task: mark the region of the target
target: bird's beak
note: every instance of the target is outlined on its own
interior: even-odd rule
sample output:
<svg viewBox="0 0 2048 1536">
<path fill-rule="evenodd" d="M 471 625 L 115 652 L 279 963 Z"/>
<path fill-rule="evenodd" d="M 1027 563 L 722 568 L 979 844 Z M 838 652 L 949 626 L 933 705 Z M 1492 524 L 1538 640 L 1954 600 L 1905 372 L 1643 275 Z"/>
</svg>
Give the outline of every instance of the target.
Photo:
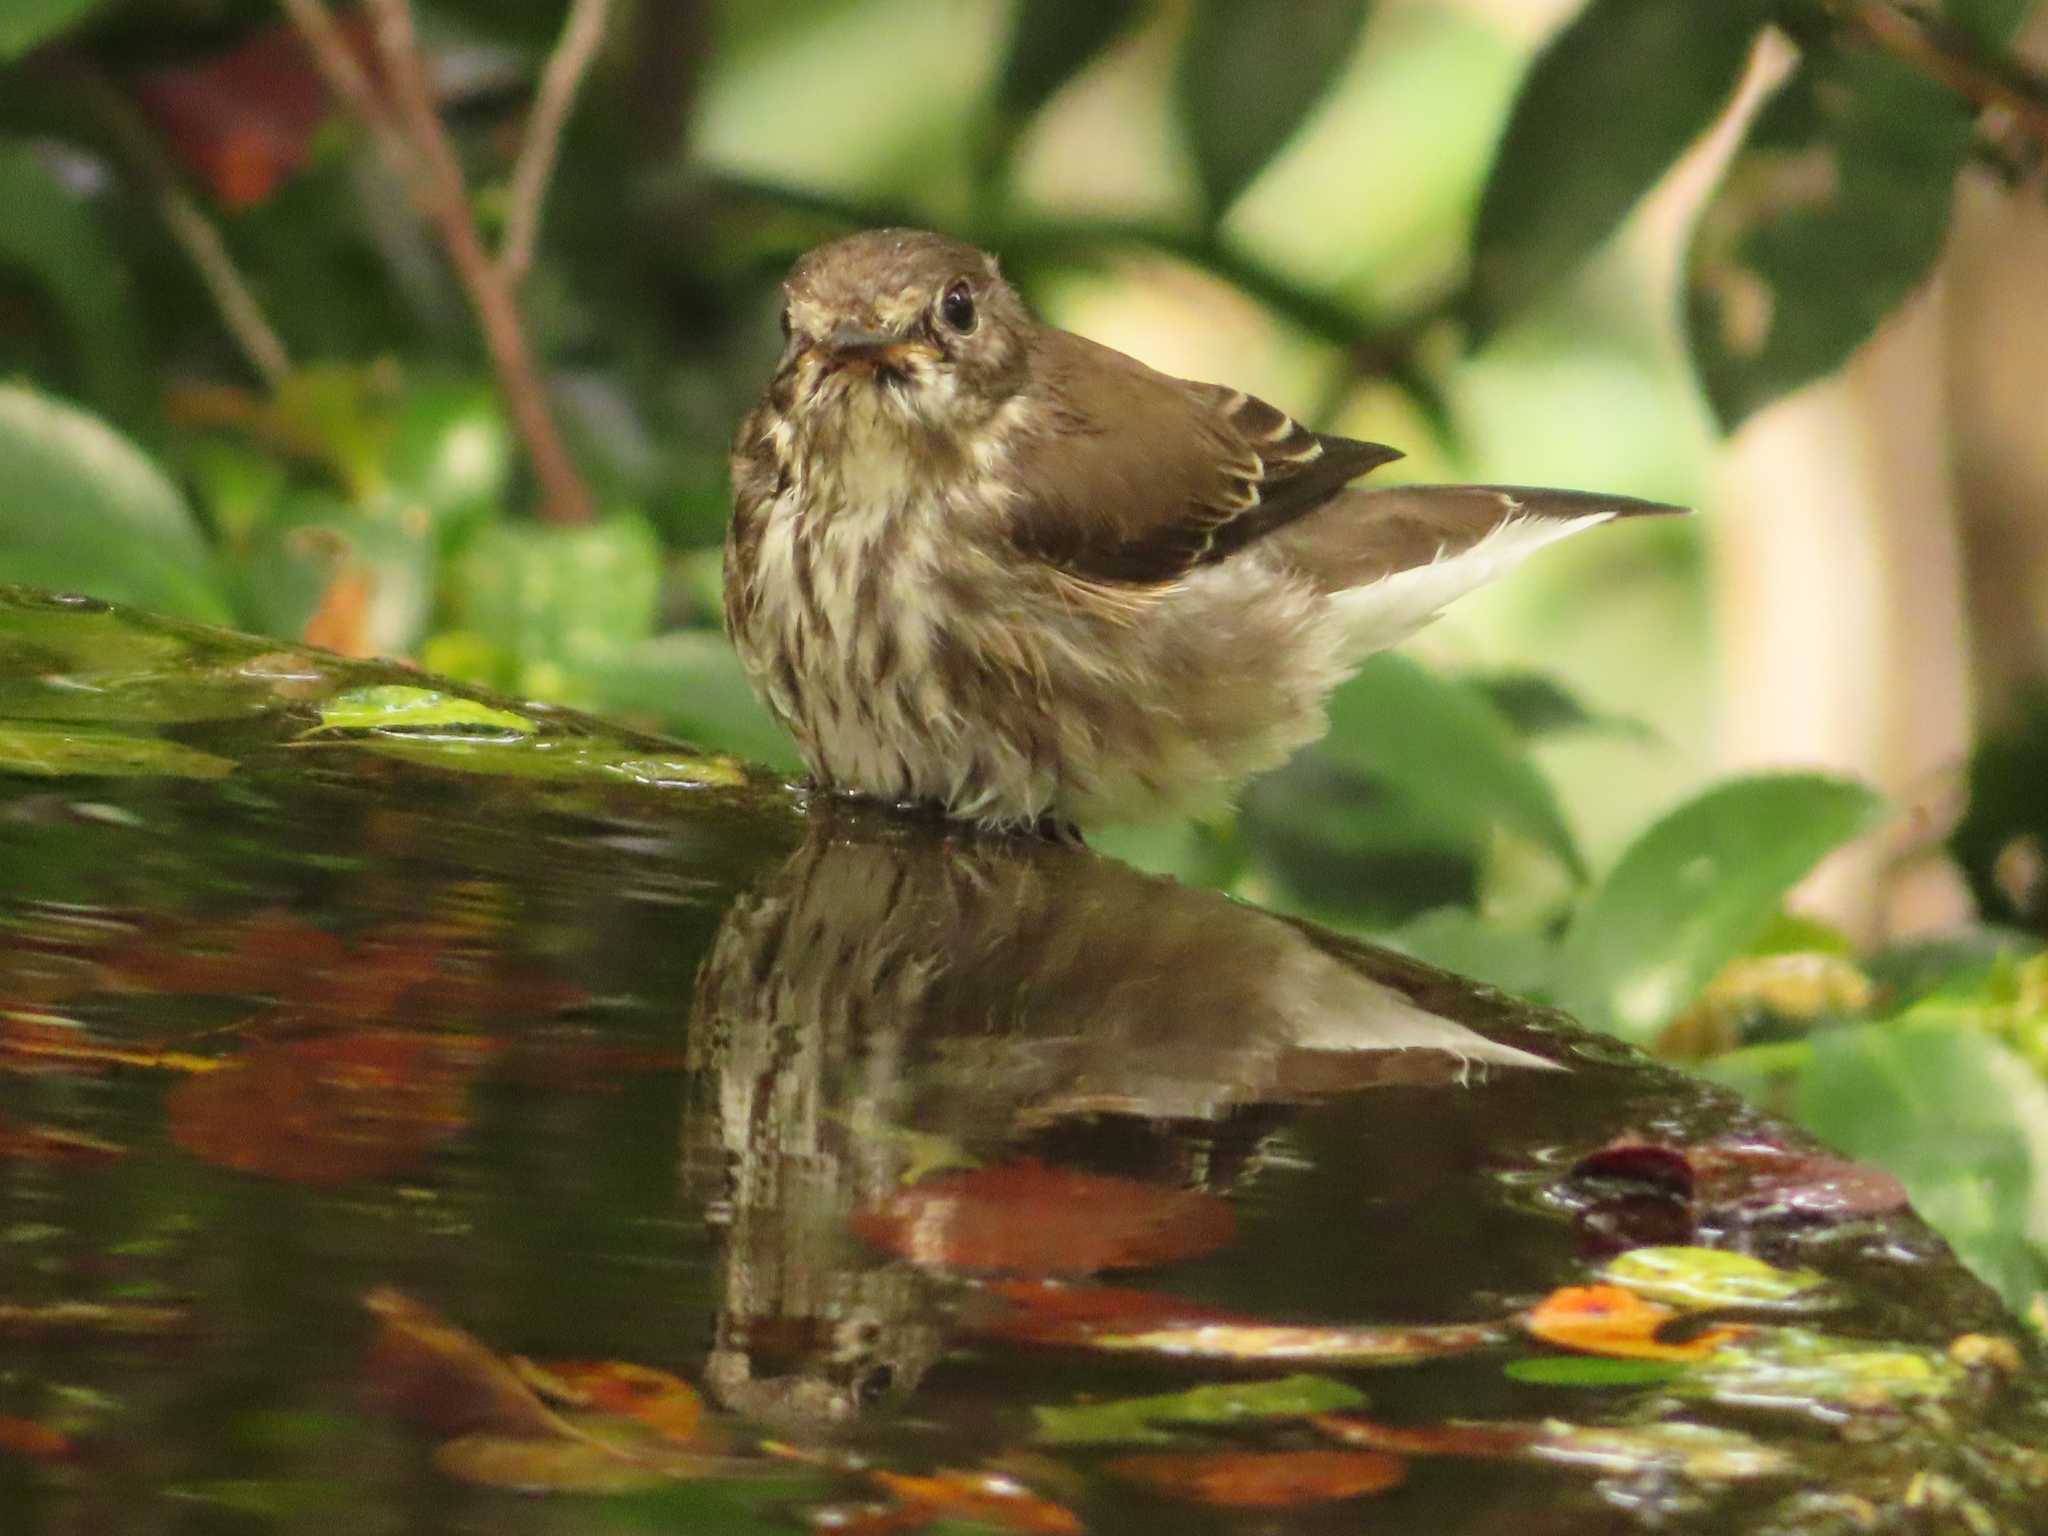
<svg viewBox="0 0 2048 1536">
<path fill-rule="evenodd" d="M 854 327 L 836 327 L 824 338 L 823 347 L 827 354 L 839 363 L 883 362 L 888 360 L 888 355 L 899 343 L 899 338 L 887 333 L 865 330 Z"/>
</svg>

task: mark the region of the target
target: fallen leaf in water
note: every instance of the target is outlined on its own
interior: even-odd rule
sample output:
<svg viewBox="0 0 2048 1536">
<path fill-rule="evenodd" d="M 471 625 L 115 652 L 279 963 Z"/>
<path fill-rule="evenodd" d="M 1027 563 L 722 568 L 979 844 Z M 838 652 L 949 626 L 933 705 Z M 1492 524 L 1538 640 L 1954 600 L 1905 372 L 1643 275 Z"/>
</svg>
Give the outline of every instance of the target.
<svg viewBox="0 0 2048 1536">
<path fill-rule="evenodd" d="M 11 723 L 0 726 L 0 773 L 48 778 L 67 777 L 167 777 L 216 780 L 234 771 L 234 760 L 194 749 L 162 737 L 126 735 L 84 726 Z"/>
<path fill-rule="evenodd" d="M 1340 1382 L 1313 1375 L 1298 1375 L 1274 1380 L 1206 1385 L 1181 1392 L 1093 1403 L 1033 1407 L 1036 1440 L 1044 1444 L 1172 1443 L 1177 1437 L 1161 1425 L 1225 1426 L 1250 1421 L 1294 1418 L 1364 1406 L 1364 1394 Z"/>
<path fill-rule="evenodd" d="M 445 1436 L 479 1434 L 515 1439 L 584 1438 L 547 1406 L 517 1372 L 477 1338 L 416 1300 L 390 1287 L 380 1287 L 364 1296 L 364 1305 L 378 1325 L 366 1368 L 370 1386 L 390 1411 L 415 1425 Z"/>
<path fill-rule="evenodd" d="M 76 1166 L 94 1166 L 114 1160 L 126 1154 L 123 1147 L 96 1137 L 46 1126 L 11 1126 L 0 1122 L 0 1160 Z"/>
<path fill-rule="evenodd" d="M 1659 1242 L 1677 1226 L 1684 1237 L 1696 1226 L 1723 1227 L 1787 1221 L 1838 1221 L 1903 1209 L 1908 1200 L 1902 1183 L 1883 1170 L 1819 1152 L 1794 1150 L 1750 1138 L 1682 1144 L 1651 1137 L 1623 1136 L 1581 1158 L 1573 1167 L 1566 1192 L 1580 1191 L 1588 1208 L 1587 1218 L 1599 1224 L 1605 1208 L 1626 1197 L 1628 1190 L 1655 1195 L 1669 1206 L 1669 1218 L 1658 1223 Z M 1625 1232 L 1643 1229 L 1640 1216 L 1607 1222 Z"/>
<path fill-rule="evenodd" d="M 1556 1420 L 1533 1423 L 1456 1421 L 1410 1426 L 1383 1424 L 1347 1415 L 1318 1415 L 1310 1421 L 1316 1428 L 1346 1444 L 1409 1456 L 1446 1456 L 1496 1460 L 1511 1459 L 1581 1467 L 1606 1475 L 1635 1475 L 1663 1469 L 1703 1482 L 1730 1482 L 1791 1475 L 1796 1469 L 1791 1457 L 1744 1434 L 1716 1427 L 1677 1423 L 1616 1427 L 1582 1426 Z"/>
<path fill-rule="evenodd" d="M 102 961 L 107 983 L 114 989 L 155 993 L 222 995 L 285 994 L 343 963 L 346 947 L 341 939 L 284 911 L 271 909 L 231 920 L 168 931 L 159 926 L 140 933 Z"/>
<path fill-rule="evenodd" d="M 1168 1294 L 1135 1289 L 1033 1280 L 986 1282 L 975 1295 L 1002 1303 L 988 1308 L 971 1302 L 962 1321 L 968 1331 L 1013 1342 L 1083 1348 L 1092 1347 L 1103 1337 L 1126 1337 L 1157 1329 L 1177 1329 L 1212 1324 L 1255 1324 L 1258 1320 Z"/>
<path fill-rule="evenodd" d="M 1785 1270 L 1748 1255 L 1694 1246 L 1666 1246 L 1629 1250 L 1610 1260 L 1600 1273 L 1603 1280 L 1651 1301 L 1684 1308 L 1758 1308 L 1809 1307 L 1827 1302 L 1823 1277 L 1809 1269 Z"/>
<path fill-rule="evenodd" d="M 96 1336 L 155 1337 L 182 1333 L 190 1323 L 190 1315 L 180 1307 L 121 1302 L 113 1303 L 64 1302 L 29 1304 L 0 1302 L 0 1339 L 43 1341 Z"/>
<path fill-rule="evenodd" d="M 1161 1264 L 1208 1253 L 1227 1244 L 1235 1234 L 1235 1217 L 1228 1203 L 1213 1195 L 1055 1167 L 1029 1160 L 994 1167 L 941 1174 L 899 1191 L 853 1217 L 853 1231 L 874 1246 L 930 1268 L 1041 1275 L 1073 1275 Z"/>
<path fill-rule="evenodd" d="M 516 1356 L 509 1364 L 522 1380 L 542 1396 L 560 1404 L 635 1420 L 661 1437 L 679 1443 L 695 1443 L 703 1423 L 703 1399 L 685 1382 L 668 1372 L 629 1362 L 550 1362 L 544 1365 Z"/>
<path fill-rule="evenodd" d="M 1738 1347 L 1723 1351 L 1672 1386 L 1673 1391 L 1732 1406 L 1808 1412 L 1831 1422 L 1845 1409 L 1865 1411 L 1888 1409 L 1902 1402 L 1946 1397 L 1968 1380 L 1968 1369 L 1943 1350 L 1880 1345 L 1863 1340 L 1839 1338 L 1800 1328 L 1751 1329 Z"/>
<path fill-rule="evenodd" d="M 1406 1475 L 1406 1465 L 1398 1456 L 1372 1451 L 1282 1451 L 1272 1452 L 1154 1453 L 1118 1458 L 1107 1463 L 1107 1471 L 1169 1496 L 1220 1507 L 1243 1508 L 1278 1508 L 1337 1501 L 1377 1493 L 1398 1485 Z"/>
<path fill-rule="evenodd" d="M 1039 1497 L 1010 1477 L 982 1471 L 943 1469 L 927 1475 L 905 1475 L 878 1469 L 869 1474 L 873 1481 L 897 1500 L 897 1509 L 876 1512 L 881 1519 L 913 1517 L 913 1522 L 884 1528 L 909 1530 L 939 1520 L 954 1520 L 1032 1536 L 1077 1536 L 1085 1529 L 1070 1509 Z"/>
<path fill-rule="evenodd" d="M 527 1493 L 616 1494 L 654 1487 L 681 1477 L 700 1475 L 709 1462 L 695 1457 L 680 1465 L 631 1454 L 596 1440 L 520 1438 L 475 1434 L 449 1440 L 436 1448 L 433 1462 L 443 1473 L 465 1483 Z"/>
<path fill-rule="evenodd" d="M 330 698 L 320 708 L 321 723 L 305 734 L 344 729 L 375 730 L 425 734 L 450 729 L 465 731 L 478 728 L 527 736 L 538 731 L 538 725 L 526 716 L 444 692 L 406 685 L 379 685 L 345 691 Z"/>
<path fill-rule="evenodd" d="M 1209 1361 L 1340 1366 L 1394 1365 L 1473 1352 L 1502 1343 L 1509 1336 L 1504 1328 L 1491 1325 L 1451 1325 L 1400 1327 L 1366 1327 L 1331 1325 L 1210 1324 L 1171 1326 L 1127 1334 L 1104 1334 L 1093 1339 L 1091 1347 L 1108 1352 L 1143 1353 Z"/>
<path fill-rule="evenodd" d="M 1674 1309 L 1652 1303 L 1617 1285 L 1566 1287 L 1554 1292 L 1522 1317 L 1522 1327 L 1533 1336 L 1558 1347 L 1588 1353 L 1634 1359 L 1688 1361 L 1704 1360 L 1742 1335 L 1745 1330 L 1734 1327 L 1714 1328 L 1680 1342 L 1659 1341 L 1658 1331 L 1681 1315 Z"/>
<path fill-rule="evenodd" d="M 1532 1385 L 1595 1388 L 1626 1387 L 1662 1384 L 1677 1380 L 1690 1368 L 1686 1364 L 1662 1361 L 1624 1359 L 1584 1355 L 1532 1357 L 1511 1361 L 1503 1367 L 1503 1374 L 1512 1380 Z"/>
<path fill-rule="evenodd" d="M 327 1185 L 390 1176 L 411 1168 L 468 1124 L 468 1087 L 488 1057 L 489 1045 L 481 1040 L 376 1030 L 261 1046 L 229 1060 L 221 1071 L 180 1083 L 165 1102 L 173 1141 L 188 1154 L 218 1166 L 304 1184 Z"/>
<path fill-rule="evenodd" d="M 34 1422 L 0 1413 L 0 1455 L 11 1454 L 35 1460 L 52 1461 L 65 1459 L 73 1453 L 74 1447 L 67 1437 Z"/>
</svg>

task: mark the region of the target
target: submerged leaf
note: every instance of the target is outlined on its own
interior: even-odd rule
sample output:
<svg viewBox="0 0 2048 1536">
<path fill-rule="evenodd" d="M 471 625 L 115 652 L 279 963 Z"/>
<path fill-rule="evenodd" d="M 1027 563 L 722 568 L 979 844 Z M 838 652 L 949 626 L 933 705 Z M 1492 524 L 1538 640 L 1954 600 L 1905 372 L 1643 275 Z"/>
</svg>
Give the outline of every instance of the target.
<svg viewBox="0 0 2048 1536">
<path fill-rule="evenodd" d="M 668 755 L 621 743 L 584 737 L 532 736 L 485 737 L 467 736 L 409 736 L 392 732 L 378 732 L 345 740 L 345 744 L 414 763 L 457 771 L 544 780 L 629 783 L 665 788 L 739 787 L 747 782 L 744 768 L 733 759 L 677 752 Z"/>
<path fill-rule="evenodd" d="M 881 1515 L 884 1522 L 893 1514 L 920 1524 L 927 1521 L 958 1521 L 1028 1536 L 1079 1536 L 1085 1527 L 1069 1509 L 1041 1498 L 1010 1477 L 995 1472 L 943 1469 L 927 1475 L 906 1475 L 878 1469 L 869 1474 L 874 1482 L 897 1500 L 901 1509 Z M 916 1526 L 907 1524 L 889 1528 L 912 1529 Z"/>
<path fill-rule="evenodd" d="M 1809 1269 L 1783 1270 L 1749 1255 L 1693 1246 L 1637 1248 L 1619 1255 L 1607 1263 L 1601 1278 L 1650 1301 L 1691 1308 L 1762 1307 L 1811 1304 L 1825 1283 L 1821 1275 Z"/>
<path fill-rule="evenodd" d="M 1608 1475 L 1632 1476 L 1662 1470 L 1703 1482 L 1733 1482 L 1791 1475 L 1797 1469 L 1790 1456 L 1739 1432 L 1703 1425 L 1668 1423 L 1613 1427 L 1576 1425 L 1555 1419 L 1537 1423 L 1455 1421 L 1415 1426 L 1381 1424 L 1351 1416 L 1320 1415 L 1311 1421 L 1318 1429 L 1347 1444 L 1412 1456 L 1438 1455 L 1484 1459 L 1515 1459 L 1578 1467 Z"/>
<path fill-rule="evenodd" d="M 1027 1160 L 995 1167 L 942 1174 L 901 1190 L 853 1217 L 853 1230 L 868 1243 L 920 1264 L 943 1269 L 1040 1275 L 1076 1275 L 1161 1264 L 1208 1253 L 1227 1244 L 1236 1233 L 1232 1207 L 1214 1195 L 1071 1170 Z"/>
<path fill-rule="evenodd" d="M 0 775 L 12 773 L 37 777 L 168 777 L 192 779 L 216 779 L 235 771 L 235 761 L 157 737 L 125 735 L 81 726 L 16 724 L 0 725 Z"/>
<path fill-rule="evenodd" d="M 1403 1482 L 1407 1466 L 1399 1457 L 1375 1451 L 1282 1451 L 1272 1452 L 1157 1453 L 1118 1458 L 1107 1463 L 1107 1471 L 1169 1496 L 1225 1508 L 1283 1508 L 1348 1499 L 1384 1491 Z"/>
<path fill-rule="evenodd" d="M 1248 1421 L 1292 1418 L 1365 1406 L 1365 1396 L 1354 1388 L 1322 1376 L 1297 1375 L 1275 1380 L 1200 1386 L 1183 1392 L 1089 1404 L 1033 1407 L 1038 1442 L 1049 1444 L 1171 1443 L 1176 1437 L 1161 1425 L 1225 1426 Z"/>
<path fill-rule="evenodd" d="M 473 1433 L 448 1441 L 435 1448 L 434 1463 L 444 1473 L 464 1483 L 530 1493 L 614 1494 L 655 1487 L 678 1476 L 694 1474 L 635 1457 L 594 1440 L 517 1438 Z"/>
</svg>

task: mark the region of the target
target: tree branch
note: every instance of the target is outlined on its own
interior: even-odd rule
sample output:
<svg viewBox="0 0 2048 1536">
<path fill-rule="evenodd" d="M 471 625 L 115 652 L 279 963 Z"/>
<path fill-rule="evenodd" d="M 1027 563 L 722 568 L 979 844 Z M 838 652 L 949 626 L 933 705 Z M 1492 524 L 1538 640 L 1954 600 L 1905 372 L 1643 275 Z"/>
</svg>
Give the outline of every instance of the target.
<svg viewBox="0 0 2048 1536">
<path fill-rule="evenodd" d="M 1831 11 L 1889 55 L 1965 99 L 1981 111 L 2000 111 L 2035 145 L 2048 151 L 2048 82 L 2007 57 L 1990 56 L 1973 40 L 1943 21 L 1886 0 L 1830 0 Z"/>
<path fill-rule="evenodd" d="M 509 207 L 498 263 L 512 289 L 520 287 L 530 269 L 547 191 L 557 157 L 560 139 L 584 77 L 605 36 L 611 0 L 574 0 L 560 37 L 546 63 L 512 177 Z"/>
<path fill-rule="evenodd" d="M 433 227 L 475 315 L 503 397 L 531 463 L 540 491 L 539 515 L 547 522 L 585 524 L 595 517 L 592 498 L 560 435 L 508 276 L 489 255 L 476 224 L 459 158 L 436 109 L 414 30 L 409 0 L 366 0 L 388 95 L 379 92 L 362 70 L 322 0 L 282 0 L 311 48 L 318 68 L 338 98 L 361 121 Z"/>
</svg>

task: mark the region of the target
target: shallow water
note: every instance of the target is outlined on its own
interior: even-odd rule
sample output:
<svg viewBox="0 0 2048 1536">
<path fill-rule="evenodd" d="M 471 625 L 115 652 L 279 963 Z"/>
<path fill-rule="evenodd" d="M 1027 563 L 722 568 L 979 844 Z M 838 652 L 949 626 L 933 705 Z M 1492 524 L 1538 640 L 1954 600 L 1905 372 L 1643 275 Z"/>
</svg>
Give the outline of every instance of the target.
<svg viewBox="0 0 2048 1536">
<path fill-rule="evenodd" d="M 925 1530 L 1519 1532 L 2044 1530 L 2041 1397 L 2022 1330 L 1885 1191 L 1719 1093 L 1452 977 L 1073 850 L 962 836 L 885 814 L 814 803 L 734 765 L 547 712 L 536 730 L 337 697 L 417 677 L 21 593 L 0 600 L 0 1533 Z M 1748 1254 L 1825 1279 L 1786 1308 L 1720 1307 L 1614 1353 L 1545 1344 L 1513 1319 L 1558 1288 L 1592 1284 L 1615 1251 L 1647 1244 Z M 1544 1455 L 1372 1453 L 1250 1508 L 1245 1457 L 1340 1449 L 1336 1427 L 1272 1405 L 1256 1389 L 1303 1374 L 1349 1419 L 1437 1435 L 1453 1420 L 1552 1426 Z M 621 1362 L 671 1373 L 707 1399 L 705 1423 L 658 1444 L 553 1384 L 519 1385 L 508 1359 Z M 1245 1402 L 1083 1443 L 1034 1411 L 1236 1383 Z M 1724 1458 L 1589 1453 L 1585 1426 L 1726 1430 Z M 1002 1474 L 981 1504 L 903 1481 L 941 1468 Z M 1785 1325 L 1815 1338 L 1806 1375 L 1755 1360 Z M 1755 1328 L 1720 1353 L 1659 1354 L 1728 1322 Z M 1233 1455 L 1221 1494 L 1195 1470 L 1131 1457 Z M 1617 1138 L 1639 1148 L 1573 1169 Z"/>
</svg>

